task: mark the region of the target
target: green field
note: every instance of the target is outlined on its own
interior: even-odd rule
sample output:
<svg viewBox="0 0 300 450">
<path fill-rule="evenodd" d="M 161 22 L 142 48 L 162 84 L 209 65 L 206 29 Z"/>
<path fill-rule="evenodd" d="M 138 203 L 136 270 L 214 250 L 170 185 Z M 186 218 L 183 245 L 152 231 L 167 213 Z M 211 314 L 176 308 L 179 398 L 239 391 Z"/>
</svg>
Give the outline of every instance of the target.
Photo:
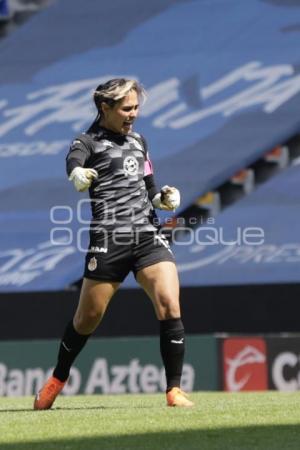
<svg viewBox="0 0 300 450">
<path fill-rule="evenodd" d="M 145 450 L 183 450 L 196 449 L 245 450 L 249 449 L 262 450 L 277 450 L 300 449 L 300 393 L 263 392 L 265 393 L 192 393 L 191 398 L 197 405 L 193 408 L 166 408 L 164 394 L 146 395 L 99 396 L 59 397 L 51 411 L 32 411 L 32 398 L 0 398 L 0 450 L 7 450 L 107 450 L 111 449 L 126 450 L 140 449 Z"/>
</svg>

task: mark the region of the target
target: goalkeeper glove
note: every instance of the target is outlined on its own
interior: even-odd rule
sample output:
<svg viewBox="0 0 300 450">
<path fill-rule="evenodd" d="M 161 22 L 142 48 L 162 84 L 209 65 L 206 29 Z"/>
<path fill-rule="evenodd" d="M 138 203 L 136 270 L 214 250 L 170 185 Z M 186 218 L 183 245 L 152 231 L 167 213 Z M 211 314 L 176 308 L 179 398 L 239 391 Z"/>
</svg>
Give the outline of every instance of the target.
<svg viewBox="0 0 300 450">
<path fill-rule="evenodd" d="M 78 167 L 74 168 L 69 177 L 69 180 L 73 182 L 76 190 L 80 192 L 86 191 L 91 185 L 92 181 L 98 177 L 98 174 L 96 170 L 88 168 L 87 168 Z"/>
<path fill-rule="evenodd" d="M 160 192 L 156 194 L 152 200 L 152 203 L 154 207 L 160 209 L 169 211 L 177 209 L 180 205 L 180 194 L 179 190 L 174 187 L 170 187 L 167 185 L 163 187 L 162 187 Z"/>
</svg>

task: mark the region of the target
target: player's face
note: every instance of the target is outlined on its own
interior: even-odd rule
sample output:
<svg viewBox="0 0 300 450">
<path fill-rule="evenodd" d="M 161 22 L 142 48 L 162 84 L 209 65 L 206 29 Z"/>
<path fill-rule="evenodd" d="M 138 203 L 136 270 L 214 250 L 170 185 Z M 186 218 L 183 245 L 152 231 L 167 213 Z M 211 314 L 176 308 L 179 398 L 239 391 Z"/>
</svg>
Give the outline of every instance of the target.
<svg viewBox="0 0 300 450">
<path fill-rule="evenodd" d="M 103 109 L 104 115 L 103 119 L 101 123 L 104 127 L 113 131 L 117 133 L 124 134 L 128 134 L 132 129 L 132 125 L 138 114 L 139 108 L 138 96 L 135 90 L 131 90 L 129 94 L 118 102 L 112 107 L 108 105 L 103 105 Z"/>
</svg>

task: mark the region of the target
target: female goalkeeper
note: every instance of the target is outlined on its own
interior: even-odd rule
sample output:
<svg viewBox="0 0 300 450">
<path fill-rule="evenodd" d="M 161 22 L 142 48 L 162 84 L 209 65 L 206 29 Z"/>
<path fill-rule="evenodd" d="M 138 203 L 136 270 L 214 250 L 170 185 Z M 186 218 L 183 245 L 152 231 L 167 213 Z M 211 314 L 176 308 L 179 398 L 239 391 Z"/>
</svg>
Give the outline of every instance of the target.
<svg viewBox="0 0 300 450">
<path fill-rule="evenodd" d="M 138 115 L 140 102 L 146 96 L 143 87 L 135 80 L 119 78 L 110 80 L 98 86 L 94 93 L 94 100 L 98 113 L 95 120 L 86 132 L 78 136 L 71 145 L 67 158 L 67 172 L 77 191 L 89 190 L 92 210 L 92 220 L 90 230 L 90 245 L 86 256 L 83 282 L 78 306 L 73 318 L 67 325 L 59 348 L 57 364 L 52 375 L 35 397 L 34 408 L 38 410 L 49 409 L 67 381 L 73 362 L 101 321 L 110 300 L 130 271 L 134 273 L 135 277 L 152 301 L 157 318 L 160 323 L 160 349 L 166 375 L 166 398 L 168 406 L 193 406 L 180 387 L 185 345 L 184 330 L 180 313 L 178 276 L 173 255 L 168 243 L 158 227 L 154 208 L 174 210 L 179 206 L 180 198 L 179 192 L 176 188 L 165 186 L 159 191 L 155 185 L 146 142 L 142 136 L 132 130 L 134 122 Z"/>
</svg>

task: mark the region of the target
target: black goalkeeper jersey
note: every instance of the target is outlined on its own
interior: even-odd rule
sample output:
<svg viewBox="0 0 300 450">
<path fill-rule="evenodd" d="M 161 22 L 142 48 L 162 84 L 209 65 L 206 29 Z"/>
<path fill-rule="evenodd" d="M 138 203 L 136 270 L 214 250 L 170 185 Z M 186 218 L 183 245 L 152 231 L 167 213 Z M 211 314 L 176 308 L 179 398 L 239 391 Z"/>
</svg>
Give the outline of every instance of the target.
<svg viewBox="0 0 300 450">
<path fill-rule="evenodd" d="M 114 230 L 121 232 L 129 232 L 133 230 L 144 231 L 154 231 L 158 228 L 154 225 L 155 214 L 145 183 L 145 167 L 149 167 L 150 162 L 148 156 L 145 140 L 137 133 L 132 132 L 127 135 L 118 134 L 100 127 L 95 130 L 79 135 L 72 143 L 67 158 L 67 172 L 69 176 L 75 167 L 94 168 L 98 173 L 98 178 L 93 181 L 89 190 L 93 217 L 91 225 L 91 231 L 97 234 L 101 229 Z"/>
</svg>

